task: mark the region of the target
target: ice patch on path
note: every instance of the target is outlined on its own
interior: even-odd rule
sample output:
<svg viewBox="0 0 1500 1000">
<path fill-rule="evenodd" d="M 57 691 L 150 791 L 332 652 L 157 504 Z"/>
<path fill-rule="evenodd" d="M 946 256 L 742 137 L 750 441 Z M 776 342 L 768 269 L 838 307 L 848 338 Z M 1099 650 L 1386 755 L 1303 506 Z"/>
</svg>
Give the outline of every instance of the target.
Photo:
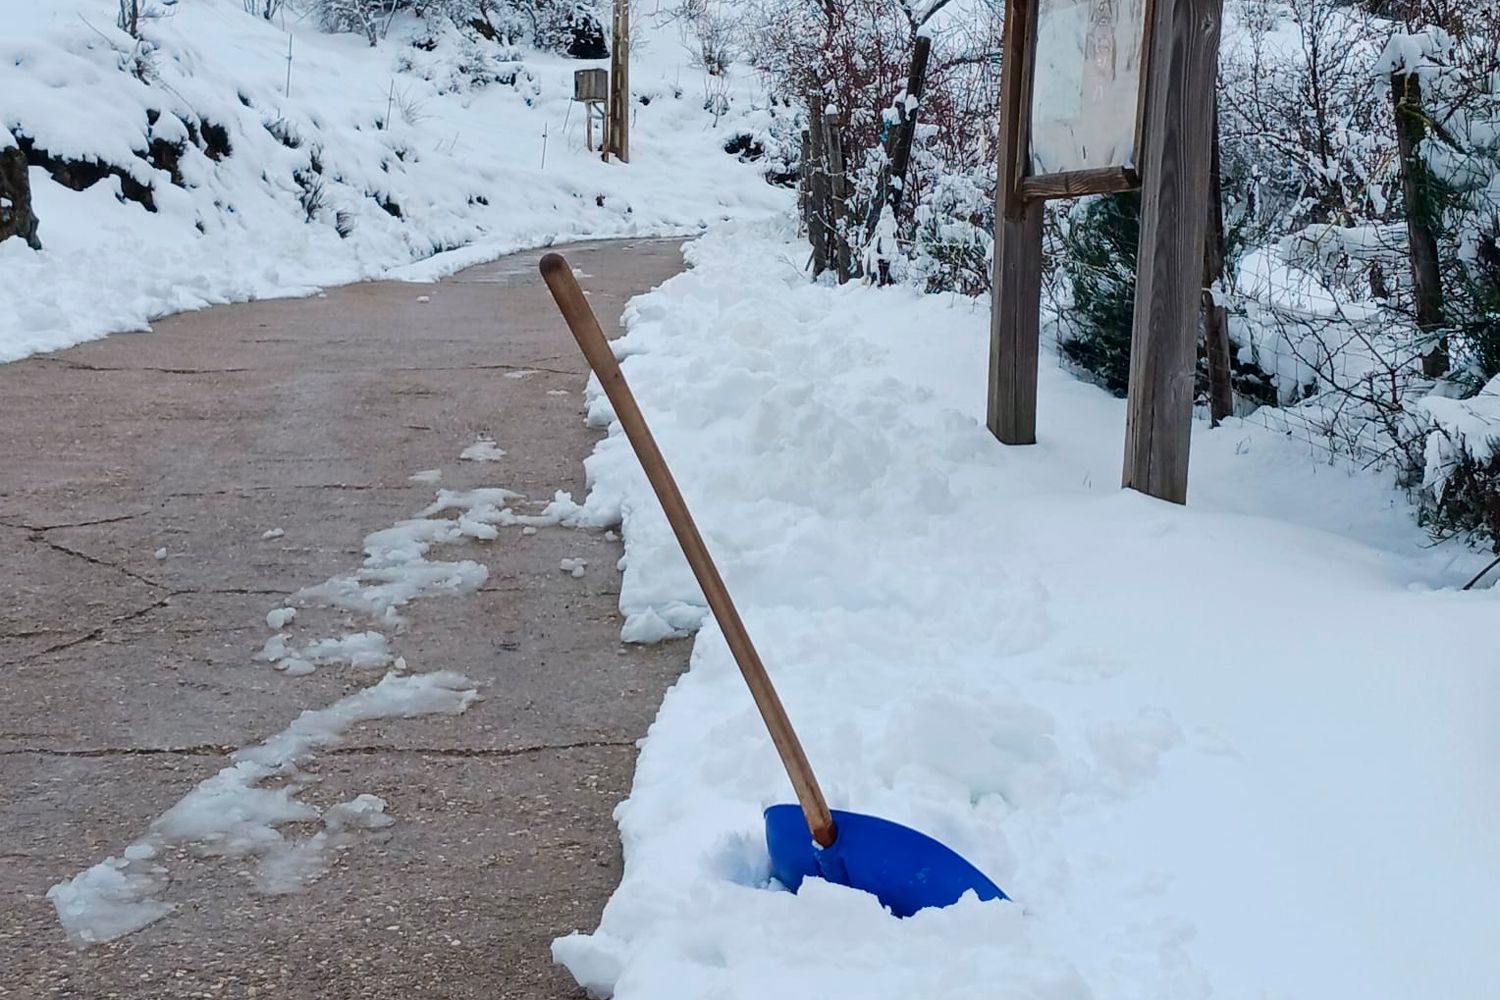
<svg viewBox="0 0 1500 1000">
<path fill-rule="evenodd" d="M 463 491 L 440 489 L 434 501 L 416 517 L 366 536 L 364 547 L 366 556 L 363 566 L 354 574 L 335 577 L 293 594 L 293 603 L 324 604 L 362 613 L 395 625 L 403 622 L 396 610 L 413 600 L 444 594 L 463 594 L 479 589 L 488 577 L 488 570 L 481 564 L 467 560 L 451 562 L 430 560 L 426 557 L 433 546 L 453 544 L 469 539 L 488 541 L 498 538 L 498 526 L 568 524 L 582 527 L 595 525 L 594 518 L 560 490 L 538 515 L 516 514 L 508 505 L 523 498 L 521 494 L 496 486 Z M 457 511 L 457 517 L 442 516 Z"/>
<path fill-rule="evenodd" d="M 378 830 L 392 825 L 396 820 L 385 814 L 386 802 L 378 796 L 362 794 L 349 801 L 336 804 L 324 812 L 322 821 L 325 828 L 307 839 L 267 856 L 258 868 L 256 879 L 258 888 L 266 894 L 285 894 L 299 891 L 322 876 L 328 870 L 328 852 L 344 848 L 354 840 L 357 832 Z"/>
<path fill-rule="evenodd" d="M 278 634 L 267 640 L 255 659 L 275 664 L 276 668 L 294 676 L 310 674 L 319 666 L 343 663 L 355 668 L 383 667 L 391 662 L 392 656 L 387 638 L 382 633 L 367 631 L 347 634 L 338 638 L 324 638 L 299 647 L 289 644 L 286 635 Z M 268 625 L 279 612 L 273 611 L 268 617 Z M 279 609 L 283 612 L 296 612 L 292 609 Z"/>
<path fill-rule="evenodd" d="M 628 615 L 621 630 L 621 640 L 628 643 L 649 644 L 692 634 L 700 628 L 709 613 L 706 607 L 686 604 L 682 602 L 670 602 L 659 608 L 652 607 Z"/>
<path fill-rule="evenodd" d="M 494 538 L 493 529 L 454 521 L 420 518 L 407 520 L 366 536 L 364 549 L 367 556 L 361 569 L 351 575 L 339 576 L 297 592 L 292 599 L 300 604 L 326 604 L 396 623 L 401 621 L 396 609 L 416 599 L 442 594 L 461 594 L 478 590 L 488 577 L 488 570 L 481 564 L 467 560 L 449 562 L 427 560 L 426 555 L 433 545 L 455 543 L 467 537 Z"/>
<path fill-rule="evenodd" d="M 430 469 L 417 472 L 408 477 L 409 481 L 425 484 L 435 484 L 441 480 L 441 470 L 437 469 Z"/>
<path fill-rule="evenodd" d="M 171 912 L 173 908 L 153 897 L 164 883 L 165 869 L 146 860 L 117 857 L 93 866 L 68 881 L 53 886 L 46 895 L 53 901 L 59 921 L 70 937 L 79 944 L 89 944 L 111 940 L 137 931 Z"/>
<path fill-rule="evenodd" d="M 296 609 L 288 607 L 281 607 L 268 612 L 266 619 L 267 627 L 279 631 L 296 618 Z"/>
<path fill-rule="evenodd" d="M 480 437 L 472 444 L 463 449 L 459 456 L 461 460 L 480 462 L 488 462 L 497 461 L 505 456 L 506 452 L 497 446 L 493 438 Z"/>
<path fill-rule="evenodd" d="M 325 829 L 318 847 L 289 843 L 278 828 L 287 823 L 319 820 L 318 808 L 298 800 L 300 770 L 315 752 L 341 744 L 349 727 L 372 720 L 437 714 L 456 715 L 464 712 L 479 695 L 470 682 L 460 674 L 445 671 L 403 676 L 392 671 L 380 681 L 323 709 L 304 711 L 288 728 L 258 745 L 239 750 L 230 757 L 231 764 L 204 781 L 155 820 L 146 834 L 117 857 L 111 857 L 47 891 L 63 926 L 75 943 L 87 944 L 111 940 L 139 929 L 171 912 L 171 906 L 156 898 L 169 882 L 167 868 L 155 861 L 165 846 L 186 846 L 203 855 L 259 858 L 257 881 L 265 891 L 284 892 L 316 876 L 320 860 L 333 839 L 355 829 L 372 829 L 389 824 L 381 799 L 364 795 L 320 813 Z"/>
</svg>

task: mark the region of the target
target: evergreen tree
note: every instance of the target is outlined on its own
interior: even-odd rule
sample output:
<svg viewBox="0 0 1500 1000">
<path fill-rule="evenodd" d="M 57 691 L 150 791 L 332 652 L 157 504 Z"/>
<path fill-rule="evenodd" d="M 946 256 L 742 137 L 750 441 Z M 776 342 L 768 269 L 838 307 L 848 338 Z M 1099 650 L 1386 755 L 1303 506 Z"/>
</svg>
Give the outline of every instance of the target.
<svg viewBox="0 0 1500 1000">
<path fill-rule="evenodd" d="M 1109 392 L 1124 397 L 1128 385 L 1139 227 L 1139 194 L 1128 192 L 1080 201 L 1072 212 L 1063 239 L 1065 252 L 1062 263 L 1072 294 L 1072 307 L 1064 318 L 1064 332 L 1059 346 L 1067 359 L 1096 377 Z"/>
</svg>

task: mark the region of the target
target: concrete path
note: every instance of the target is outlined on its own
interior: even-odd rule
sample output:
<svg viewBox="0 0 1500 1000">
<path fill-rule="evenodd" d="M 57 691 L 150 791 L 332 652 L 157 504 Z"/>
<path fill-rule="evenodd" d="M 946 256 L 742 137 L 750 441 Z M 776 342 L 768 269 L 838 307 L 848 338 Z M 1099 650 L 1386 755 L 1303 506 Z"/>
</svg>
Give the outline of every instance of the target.
<svg viewBox="0 0 1500 1000">
<path fill-rule="evenodd" d="M 328 874 L 297 895 L 258 895 L 246 859 L 173 855 L 170 916 L 128 937 L 79 951 L 68 943 L 44 894 L 49 886 L 121 851 L 235 750 L 283 730 L 304 708 L 320 708 L 378 680 L 382 672 L 335 665 L 295 678 L 251 660 L 270 633 L 264 617 L 294 591 L 359 567 L 363 536 L 420 512 L 437 488 L 408 480 L 416 471 L 440 467 L 443 487 L 504 486 L 541 502 L 561 488 L 583 497 L 581 463 L 596 436 L 581 424 L 584 365 L 538 278 L 535 252 L 474 269 L 436 286 L 376 282 L 330 291 L 325 297 L 230 306 L 163 319 L 149 335 L 125 335 L 0 367 L 0 998 L 558 998 L 578 995 L 570 977 L 549 962 L 552 937 L 592 925 L 620 873 L 612 807 L 627 794 L 638 740 L 686 658 L 686 646 L 621 647 L 616 609 L 618 542 L 561 526 L 436 550 L 434 558 L 480 560 L 491 574 L 480 593 L 414 602 L 392 644 L 413 671 L 456 670 L 480 684 L 483 698 L 465 714 L 363 724 L 306 768 L 317 779 L 302 798 L 325 805 L 368 792 L 385 798 L 395 825 L 339 851 Z M 582 245 L 568 250 L 607 329 L 628 300 L 681 268 L 678 240 Z M 304 641 L 369 626 L 354 614 L 307 608 L 295 622 Z M 458 454 L 483 433 L 509 452 L 500 462 L 459 462 Z M 582 579 L 558 571 L 560 559 L 587 559 Z"/>
</svg>

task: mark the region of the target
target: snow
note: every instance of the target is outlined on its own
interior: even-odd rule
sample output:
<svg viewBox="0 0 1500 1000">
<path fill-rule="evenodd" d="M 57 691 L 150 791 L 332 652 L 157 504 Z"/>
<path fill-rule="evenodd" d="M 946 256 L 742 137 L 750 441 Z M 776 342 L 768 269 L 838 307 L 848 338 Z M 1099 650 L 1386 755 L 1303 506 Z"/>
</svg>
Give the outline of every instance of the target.
<svg viewBox="0 0 1500 1000">
<path fill-rule="evenodd" d="M 1500 919 L 1500 784 L 1493 710 L 1500 688 L 1489 644 L 1500 591 L 1456 592 L 1476 554 L 1456 545 L 1433 546 L 1380 476 L 1312 462 L 1295 441 L 1239 420 L 1196 428 L 1188 507 L 1118 490 L 1124 406 L 1043 359 L 1038 445 L 1005 449 L 983 427 L 988 311 L 982 304 L 903 289 L 809 285 L 798 266 L 806 251 L 785 232 L 729 225 L 689 247 L 695 268 L 631 303 L 618 355 L 778 688 L 832 806 L 880 815 L 935 835 L 991 875 L 1017 902 L 961 903 L 896 921 L 867 894 L 811 880 L 797 896 L 769 886 L 760 811 L 792 793 L 716 625 L 705 618 L 687 672 L 667 696 L 642 748 L 630 798 L 617 809 L 626 867 L 596 931 L 559 938 L 553 953 L 589 991 L 618 998 L 811 996 L 1144 1000 L 1489 997 L 1500 970 L 1490 939 Z M 590 494 L 573 523 L 620 524 L 626 547 L 620 607 L 643 637 L 668 635 L 667 616 L 704 603 L 618 425 L 587 460 Z M 593 385 L 590 415 L 610 421 Z"/>
<path fill-rule="evenodd" d="M 1435 64 L 1442 64 L 1444 55 L 1452 49 L 1452 38 L 1440 27 L 1430 26 L 1415 34 L 1399 33 L 1392 34 L 1372 68 L 1372 75 L 1384 80 L 1397 73 L 1418 73 L 1431 70 Z"/>
<path fill-rule="evenodd" d="M 1500 454 L 1500 375 L 1488 382 L 1478 394 L 1467 399 L 1453 399 L 1431 394 L 1415 404 L 1436 430 L 1427 438 L 1424 486 L 1440 499 L 1451 475 L 1460 464 L 1468 462 L 1482 467 L 1494 461 Z"/>
<path fill-rule="evenodd" d="M 284 529 L 278 527 L 264 531 L 261 536 L 261 540 L 275 540 L 284 537 L 285 533 Z"/>
<path fill-rule="evenodd" d="M 575 578 L 581 578 L 585 575 L 587 566 L 587 561 L 580 558 L 564 558 L 560 560 L 559 567 L 560 571 L 567 573 Z"/>
<path fill-rule="evenodd" d="M 145 329 L 155 317 L 223 302 L 309 294 L 320 286 L 381 277 L 428 281 L 518 249 L 594 237 L 689 234 L 727 217 L 765 217 L 788 207 L 792 194 L 765 184 L 757 170 L 722 151 L 732 121 L 752 111 L 748 78 L 733 90 L 734 110 L 721 128 L 676 82 L 696 74 L 673 29 L 640 31 L 632 64 L 632 163 L 606 163 L 584 148 L 584 115 L 571 102 L 573 70 L 601 64 L 466 40 L 455 29 L 401 14 L 388 38 L 373 49 L 354 36 L 322 34 L 311 18 L 269 23 L 246 12 L 240 0 L 200 0 L 172 5 L 142 29 L 150 45 L 148 83 L 131 73 L 136 43 L 113 26 L 113 5 L 97 0 L 6 4 L 6 30 L 0 38 L 0 142 L 22 134 L 55 156 L 99 162 L 151 189 L 156 212 L 122 198 L 121 179 L 111 174 L 81 192 L 61 186 L 40 166 L 29 173 L 43 251 L 32 251 L 17 239 L 0 245 L 0 362 L 117 332 Z M 141 156 L 153 140 L 183 144 L 180 186 Z M 231 150 L 209 149 L 203 130 L 222 126 Z M 290 95 L 285 91 L 289 34 L 295 41 Z M 544 129 L 550 135 L 545 170 L 539 160 Z M 431 51 L 410 44 L 424 35 Z"/>
<path fill-rule="evenodd" d="M 419 471 L 408 477 L 409 481 L 425 484 L 435 484 L 441 481 L 441 469 L 429 469 Z"/>
<path fill-rule="evenodd" d="M 159 861 L 163 847 L 186 846 L 203 855 L 258 858 L 256 881 L 263 892 L 292 892 L 323 872 L 327 849 L 349 841 L 355 831 L 376 829 L 390 824 L 382 799 L 366 794 L 323 811 L 297 798 L 304 786 L 304 766 L 317 751 L 340 745 L 351 726 L 379 719 L 464 713 L 478 694 L 462 675 L 442 671 L 405 676 L 393 671 L 376 683 L 321 709 L 303 712 L 289 727 L 260 744 L 233 753 L 230 764 L 197 786 L 153 821 L 147 833 L 124 850 L 48 890 L 63 928 L 80 945 L 108 941 L 136 931 L 167 915 L 173 908 L 158 898 L 170 883 L 170 870 Z M 289 842 L 279 826 L 321 820 L 326 828 L 305 841 Z"/>
<path fill-rule="evenodd" d="M 288 607 L 281 607 L 268 612 L 266 619 L 267 626 L 273 630 L 279 631 L 296 618 L 296 609 Z"/>
<path fill-rule="evenodd" d="M 300 647 L 289 645 L 286 634 L 278 634 L 267 640 L 255 659 L 273 663 L 276 668 L 294 676 L 310 674 L 319 666 L 343 663 L 355 668 L 383 667 L 391 662 L 392 656 L 386 636 L 378 632 L 366 631 L 333 638 L 321 639 Z M 268 613 L 267 624 L 274 628 L 280 628 L 295 615 L 295 609 L 285 608 Z M 281 624 L 272 624 L 274 620 L 280 620 Z"/>
<path fill-rule="evenodd" d="M 368 615 L 397 625 L 402 621 L 397 609 L 414 600 L 443 594 L 452 595 L 474 592 L 488 579 L 488 569 L 473 560 L 445 561 L 425 558 L 432 545 L 455 543 L 467 537 L 495 538 L 490 527 L 424 517 L 406 520 L 368 535 L 364 542 L 365 559 L 362 567 L 353 574 L 333 577 L 323 583 L 301 589 L 291 599 L 297 604 L 324 604 Z"/>
<path fill-rule="evenodd" d="M 459 457 L 463 460 L 478 462 L 488 462 L 497 461 L 505 456 L 506 452 L 498 447 L 494 439 L 481 436 L 475 442 L 464 448 Z"/>
</svg>

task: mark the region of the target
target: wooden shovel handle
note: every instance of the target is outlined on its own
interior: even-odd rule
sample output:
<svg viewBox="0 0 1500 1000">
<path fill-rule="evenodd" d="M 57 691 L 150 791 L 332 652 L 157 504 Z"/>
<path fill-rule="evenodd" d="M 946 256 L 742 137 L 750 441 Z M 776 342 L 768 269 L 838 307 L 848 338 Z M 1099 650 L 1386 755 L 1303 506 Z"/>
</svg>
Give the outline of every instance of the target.
<svg viewBox="0 0 1500 1000">
<path fill-rule="evenodd" d="M 565 258 L 552 252 L 541 259 L 540 266 L 544 278 L 569 327 L 606 394 L 659 501 L 748 686 L 788 774 L 815 842 L 827 848 L 837 835 L 828 807 L 791 723 L 631 391 L 611 349 Z"/>
</svg>

